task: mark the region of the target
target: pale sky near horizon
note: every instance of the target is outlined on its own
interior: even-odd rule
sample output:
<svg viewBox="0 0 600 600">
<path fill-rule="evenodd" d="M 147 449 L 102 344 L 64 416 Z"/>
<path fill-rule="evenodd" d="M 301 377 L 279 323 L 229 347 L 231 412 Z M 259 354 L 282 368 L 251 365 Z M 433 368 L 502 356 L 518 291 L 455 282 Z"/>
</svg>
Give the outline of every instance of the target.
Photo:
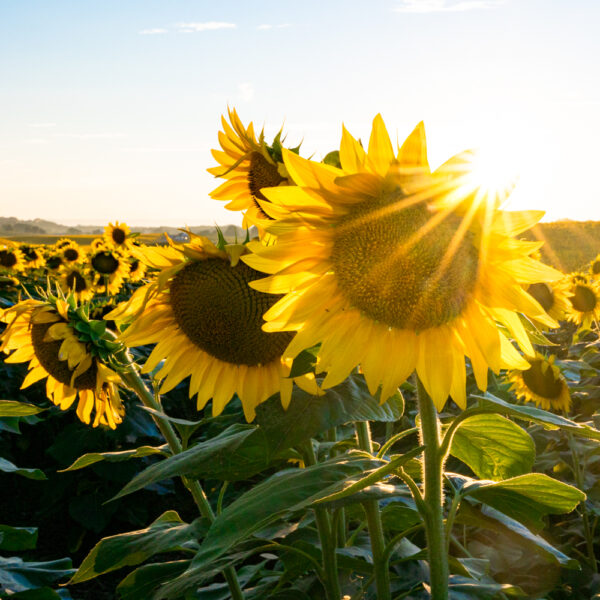
<svg viewBox="0 0 600 600">
<path fill-rule="evenodd" d="M 0 216 L 48 219 L 65 223 L 103 224 L 116 219 L 134 224 L 163 225 L 240 224 L 241 218 L 207 195 L 218 183 L 205 170 L 215 164 L 209 150 L 216 147 L 221 114 L 234 105 L 245 123 L 251 120 L 271 136 L 283 125 L 290 147 L 303 140 L 301 154 L 318 158 L 339 146 L 342 121 L 355 136 L 368 140 L 372 118 L 380 111 L 393 139 L 403 140 L 420 120 L 425 120 L 431 165 L 435 167 L 459 151 L 476 146 L 507 157 L 510 165 L 516 162 L 521 179 L 506 208 L 547 210 L 546 219 L 600 220 L 600 188 L 596 180 L 600 135 L 599 0 L 346 0 L 290 2 L 283 0 L 262 2 L 179 0 L 0 0 Z"/>
</svg>

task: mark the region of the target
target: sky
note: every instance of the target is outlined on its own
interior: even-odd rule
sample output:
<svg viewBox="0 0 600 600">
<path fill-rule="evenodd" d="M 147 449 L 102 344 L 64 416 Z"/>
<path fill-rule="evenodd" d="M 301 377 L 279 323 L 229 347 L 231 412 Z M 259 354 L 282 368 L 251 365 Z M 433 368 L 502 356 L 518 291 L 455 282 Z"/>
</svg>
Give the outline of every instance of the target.
<svg viewBox="0 0 600 600">
<path fill-rule="evenodd" d="M 597 182 L 600 130 L 600 80 L 598 76 L 600 5 L 598 0 L 370 0 L 239 1 L 169 0 L 0 0 L 0 216 L 48 219 L 67 224 L 104 224 L 115 219 L 131 224 L 184 226 L 241 223 L 241 217 L 207 195 L 220 183 L 205 171 L 216 164 L 209 151 L 216 147 L 221 115 L 234 106 L 245 124 L 251 121 L 271 137 L 282 127 L 290 147 L 302 142 L 301 155 L 318 159 L 339 146 L 342 122 L 354 136 L 368 141 L 373 116 L 381 112 L 393 139 L 401 142 L 422 119 L 425 125 L 432 168 L 464 149 L 478 148 L 492 158 L 499 171 L 517 172 L 520 180 L 505 208 L 546 210 L 546 219 L 600 220 L 600 187 Z"/>
</svg>

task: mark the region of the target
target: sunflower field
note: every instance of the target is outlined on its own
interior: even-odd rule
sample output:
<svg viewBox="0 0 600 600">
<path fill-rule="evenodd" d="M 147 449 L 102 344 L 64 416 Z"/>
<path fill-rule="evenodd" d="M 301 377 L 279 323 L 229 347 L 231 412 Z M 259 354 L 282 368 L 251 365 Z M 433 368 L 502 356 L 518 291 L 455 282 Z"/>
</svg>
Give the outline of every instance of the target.
<svg viewBox="0 0 600 600">
<path fill-rule="evenodd" d="M 218 181 L 210 197 L 243 214 L 246 239 L 228 239 L 217 228 L 214 241 L 183 229 L 185 239 L 149 246 L 117 220 L 86 247 L 67 237 L 47 246 L 0 240 L 0 598 L 31 600 L 251 600 L 600 599 L 597 551 L 600 541 L 600 259 L 566 274 L 542 262 L 541 243 L 526 237 L 543 213 L 502 209 L 514 184 L 490 185 L 480 176 L 477 154 L 462 151 L 433 171 L 429 167 L 423 123 L 395 148 L 380 115 L 375 117 L 367 147 L 343 128 L 340 146 L 318 161 L 302 148 L 287 148 L 282 130 L 270 144 L 231 109 L 223 119 L 211 173 Z"/>
</svg>

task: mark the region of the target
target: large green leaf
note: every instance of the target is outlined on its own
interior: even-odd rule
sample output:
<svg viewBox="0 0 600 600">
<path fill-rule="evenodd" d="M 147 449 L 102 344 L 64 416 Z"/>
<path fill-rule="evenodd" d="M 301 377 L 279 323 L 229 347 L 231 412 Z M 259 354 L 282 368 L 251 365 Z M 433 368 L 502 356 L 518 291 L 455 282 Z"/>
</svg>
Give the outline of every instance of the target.
<svg viewBox="0 0 600 600">
<path fill-rule="evenodd" d="M 498 594 L 502 593 L 504 596 L 517 597 L 528 597 L 520 588 L 507 584 L 503 584 L 497 583 L 492 580 L 487 581 L 483 581 L 458 575 L 451 575 L 449 579 L 449 600 L 473 600 L 477 598 L 481 600 L 492 600 L 499 597 Z"/>
<path fill-rule="evenodd" d="M 256 422 L 264 429 L 271 449 L 274 454 L 284 449 L 292 447 L 303 441 L 314 437 L 319 433 L 345 423 L 357 421 L 382 421 L 393 422 L 401 418 L 404 410 L 404 402 L 399 392 L 383 404 L 370 395 L 364 378 L 359 375 L 352 375 L 341 384 L 329 390 L 322 396 L 317 397 L 309 394 L 295 387 L 289 407 L 284 410 L 278 397 L 273 397 L 266 402 L 259 405 L 256 410 Z"/>
<path fill-rule="evenodd" d="M 34 549 L 37 543 L 38 529 L 34 527 L 13 527 L 6 525 L 0 525 L 0 550 L 7 550 L 12 551 Z"/>
<path fill-rule="evenodd" d="M 4 458 L 0 457 L 0 471 L 8 473 L 14 473 L 25 477 L 30 479 L 39 480 L 43 480 L 47 479 L 45 474 L 39 469 L 31 468 L 20 468 Z"/>
<path fill-rule="evenodd" d="M 50 583 L 55 582 L 73 573 L 71 562 L 68 558 L 45 562 L 27 562 L 18 557 L 0 557 L 0 592 L 8 589 L 14 592 L 23 592 L 34 588 L 43 587 Z"/>
<path fill-rule="evenodd" d="M 546 560 L 570 569 L 579 569 L 579 563 L 550 544 L 542 537 L 534 533 L 518 521 L 488 506 L 483 506 L 480 510 L 467 502 L 463 502 L 455 522 L 459 524 L 488 529 L 499 534 L 509 533 L 521 540 L 521 544 L 545 558 Z"/>
<path fill-rule="evenodd" d="M 152 592 L 165 581 L 169 581 L 175 578 L 185 571 L 191 561 L 188 560 L 180 560 L 176 561 L 143 565 L 135 570 L 119 583 L 117 591 L 121 600 L 148 600 L 151 596 Z"/>
<path fill-rule="evenodd" d="M 106 573 L 125 566 L 138 565 L 157 553 L 181 549 L 184 544 L 201 537 L 206 529 L 206 522 L 200 518 L 189 524 L 184 523 L 175 511 L 167 511 L 151 524 L 148 528 L 105 538 L 100 541 L 85 558 L 77 571 L 68 583 L 79 583 L 93 578 L 101 574 Z"/>
<path fill-rule="evenodd" d="M 340 490 L 348 480 L 358 475 L 378 468 L 382 463 L 357 453 L 342 456 L 302 469 L 289 469 L 281 471 L 248 491 L 227 507 L 217 517 L 211 526 L 188 570 L 179 577 L 161 588 L 156 596 L 157 600 L 163 598 L 177 598 L 202 577 L 211 563 L 227 553 L 236 545 L 256 532 L 286 515 L 307 507 L 317 500 Z"/>
<path fill-rule="evenodd" d="M 5 417 L 17 417 L 35 415 L 47 409 L 39 407 L 32 404 L 9 400 L 0 400 L 0 418 Z"/>
<path fill-rule="evenodd" d="M 168 448 L 167 444 L 159 447 L 143 446 L 134 449 L 117 452 L 89 453 L 83 455 L 75 460 L 74 463 L 67 468 L 58 472 L 72 471 L 84 468 L 101 461 L 115 462 L 119 462 L 135 458 L 158 454 L 167 455 Z"/>
<path fill-rule="evenodd" d="M 152 465 L 137 475 L 116 495 L 114 499 L 124 496 L 158 481 L 177 476 L 189 476 L 195 478 L 205 478 L 209 477 L 231 481 L 245 479 L 267 467 L 270 461 L 270 456 L 264 432 L 255 425 L 234 424 L 212 439 L 199 443 L 183 452 Z"/>
<path fill-rule="evenodd" d="M 41 588 L 36 588 L 20 592 L 10 595 L 10 600 L 72 600 L 71 596 L 67 590 L 55 590 L 48 587 Z"/>
<path fill-rule="evenodd" d="M 463 421 L 455 432 L 451 446 L 450 453 L 470 467 L 473 472 L 481 479 L 501 480 L 531 472 L 535 458 L 535 448 L 534 443 L 530 435 L 520 427 L 511 421 L 499 415 L 493 414 L 480 414 L 468 418 Z"/>
<path fill-rule="evenodd" d="M 470 496 L 525 524 L 536 527 L 540 529 L 544 527 L 543 517 L 549 514 L 562 514 L 570 512 L 582 501 L 586 498 L 585 494 L 576 488 L 540 473 L 531 473 L 498 482 L 478 482 L 465 488 L 462 494 Z"/>
<path fill-rule="evenodd" d="M 536 423 L 547 429 L 562 429 L 570 432 L 574 435 L 597 440 L 600 440 L 600 431 L 589 426 L 575 422 L 566 418 L 529 405 L 517 405 L 509 403 L 487 392 L 481 396 L 474 396 L 485 406 L 490 406 L 499 412 L 520 419 Z"/>
</svg>

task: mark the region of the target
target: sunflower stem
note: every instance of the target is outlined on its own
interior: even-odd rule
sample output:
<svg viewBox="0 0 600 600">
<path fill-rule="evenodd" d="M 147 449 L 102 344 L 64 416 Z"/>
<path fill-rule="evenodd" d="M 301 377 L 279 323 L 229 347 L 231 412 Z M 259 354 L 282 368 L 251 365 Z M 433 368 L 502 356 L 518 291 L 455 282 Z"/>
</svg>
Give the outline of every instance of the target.
<svg viewBox="0 0 600 600">
<path fill-rule="evenodd" d="M 123 351 L 119 358 L 125 358 L 129 368 L 119 373 L 123 382 L 134 391 L 144 406 L 162 412 L 162 406 L 145 384 L 127 352 Z M 215 515 L 203 489 L 199 482 L 182 476 L 181 479 L 184 485 L 190 492 L 198 508 L 201 515 L 211 523 L 215 521 Z M 173 455 L 183 452 L 182 445 L 171 424 L 168 420 L 152 413 L 153 419 L 170 448 Z M 232 600 L 244 600 L 244 596 L 235 571 L 232 567 L 227 567 L 223 572 L 231 593 Z"/>
<path fill-rule="evenodd" d="M 431 594 L 432 600 L 448 600 L 448 580 L 449 576 L 448 557 L 445 540 L 445 532 L 443 516 L 443 471 L 445 455 L 441 452 L 440 425 L 436 408 L 421 382 L 417 376 L 417 398 L 420 418 L 421 442 L 425 446 L 423 462 L 423 476 L 424 486 L 423 493 L 424 509 L 422 513 L 425 525 L 429 561 Z"/>
<path fill-rule="evenodd" d="M 376 584 L 378 600 L 391 600 L 389 566 L 388 557 L 385 551 L 385 541 L 378 500 L 369 500 L 362 503 L 366 514 L 374 567 L 374 575 Z M 359 448 L 373 455 L 373 448 L 369 426 L 368 422 L 355 422 L 355 427 Z"/>
<path fill-rule="evenodd" d="M 338 576 L 335 534 L 329 512 L 325 507 L 314 507 L 315 516 L 319 537 L 321 544 L 324 580 L 323 582 L 326 592 L 327 600 L 340 600 L 341 596 L 341 591 Z M 302 447 L 304 459 L 307 466 L 311 466 L 317 464 L 317 459 L 311 439 Z"/>
</svg>

